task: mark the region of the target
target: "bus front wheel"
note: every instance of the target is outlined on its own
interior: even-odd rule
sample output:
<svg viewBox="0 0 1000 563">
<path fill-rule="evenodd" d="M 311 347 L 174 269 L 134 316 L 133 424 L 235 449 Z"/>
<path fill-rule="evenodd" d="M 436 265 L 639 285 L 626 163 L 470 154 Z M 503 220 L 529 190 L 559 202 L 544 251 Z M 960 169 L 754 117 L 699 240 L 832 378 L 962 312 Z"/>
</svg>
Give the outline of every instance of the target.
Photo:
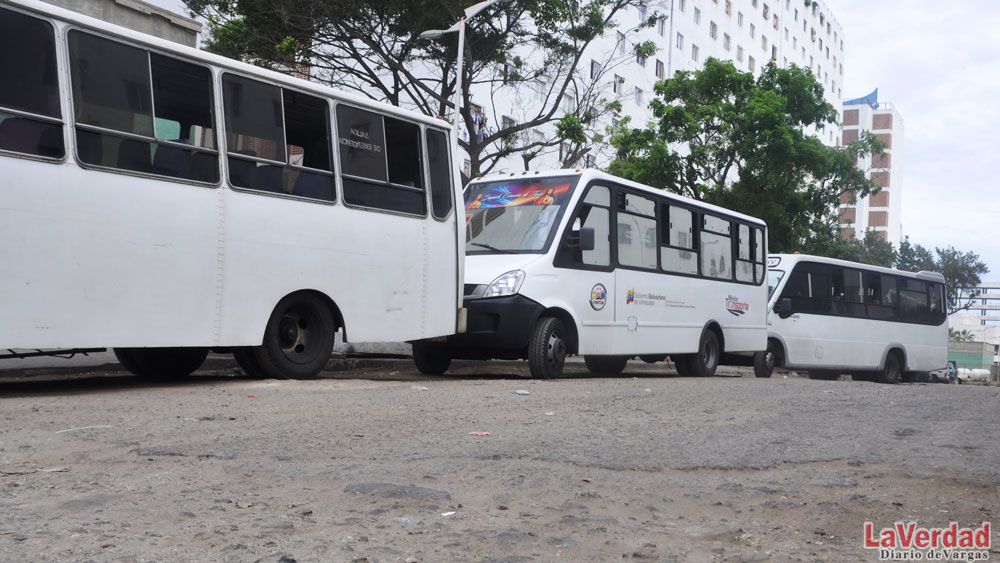
<svg viewBox="0 0 1000 563">
<path fill-rule="evenodd" d="M 602 356 L 586 355 L 584 359 L 586 366 L 592 373 L 606 375 L 616 375 L 621 373 L 625 368 L 629 358 L 626 356 Z"/>
<path fill-rule="evenodd" d="M 757 378 L 768 378 L 772 375 L 776 362 L 775 345 L 773 341 L 768 341 L 766 351 L 754 353 L 754 373 Z"/>
<path fill-rule="evenodd" d="M 558 377 L 561 373 L 563 368 L 567 351 L 563 324 L 559 319 L 552 317 L 542 317 L 533 328 L 528 347 L 528 361 L 531 375 L 536 378 L 546 379 Z"/>
<path fill-rule="evenodd" d="M 443 347 L 439 346 L 430 345 L 424 342 L 414 342 L 412 345 L 412 353 L 414 364 L 421 373 L 427 375 L 440 375 L 447 371 L 450 365 L 452 358 Z"/>
<path fill-rule="evenodd" d="M 701 337 L 697 354 L 693 354 L 688 357 L 687 368 L 691 376 L 702 377 L 710 377 L 714 375 L 718 366 L 720 357 L 720 348 L 718 338 L 714 332 L 710 330 L 705 330 Z"/>
<path fill-rule="evenodd" d="M 137 376 L 152 379 L 162 379 L 184 377 L 189 375 L 198 369 L 204 362 L 208 353 L 208 348 L 171 347 L 173 348 L 117 348 L 113 350 L 116 357 L 125 369 Z"/>
<path fill-rule="evenodd" d="M 878 375 L 877 380 L 882 383 L 891 384 L 895 384 L 901 381 L 901 371 L 899 359 L 894 353 L 890 353 L 886 358 L 884 368 Z"/>
<path fill-rule="evenodd" d="M 314 294 L 302 292 L 288 295 L 277 304 L 266 325 L 262 346 L 252 348 L 253 358 L 260 369 L 269 376 L 278 379 L 310 379 L 318 375 L 329 361 L 332 352 L 337 326 L 332 313 L 324 301 Z"/>
</svg>

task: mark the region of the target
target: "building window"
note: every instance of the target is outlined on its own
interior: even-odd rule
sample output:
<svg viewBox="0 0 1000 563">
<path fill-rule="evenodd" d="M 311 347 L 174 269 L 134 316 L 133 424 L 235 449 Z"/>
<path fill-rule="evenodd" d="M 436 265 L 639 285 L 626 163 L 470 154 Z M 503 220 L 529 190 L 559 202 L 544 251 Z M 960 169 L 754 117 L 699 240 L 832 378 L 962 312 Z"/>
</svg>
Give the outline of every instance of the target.
<svg viewBox="0 0 1000 563">
<path fill-rule="evenodd" d="M 771 59 L 773 60 L 777 60 L 777 47 L 776 45 L 772 45 L 771 52 Z"/>
<path fill-rule="evenodd" d="M 738 12 L 737 17 L 737 22 L 739 27 L 743 27 L 743 21 L 744 17 L 742 12 Z"/>
<path fill-rule="evenodd" d="M 701 14 L 701 13 L 700 9 L 696 8 L 694 8 L 694 20 L 695 24 L 700 24 Z"/>
<path fill-rule="evenodd" d="M 644 24 L 647 16 L 647 7 L 644 5 L 640 5 L 638 8 L 639 20 L 639 24 Z"/>
<path fill-rule="evenodd" d="M 755 62 L 754 58 L 752 56 L 748 57 L 748 68 L 750 72 L 754 72 L 755 70 Z"/>
<path fill-rule="evenodd" d="M 699 60 L 699 50 L 697 45 L 692 44 L 691 56 L 692 60 L 697 61 Z"/>
<path fill-rule="evenodd" d="M 770 12 L 768 4 L 763 4 L 762 15 L 763 18 L 766 22 L 769 18 Z"/>
<path fill-rule="evenodd" d="M 637 105 L 642 105 L 643 101 L 643 90 L 640 88 L 636 87 L 634 93 L 634 100 Z"/>
<path fill-rule="evenodd" d="M 766 52 L 767 50 L 768 45 L 768 41 L 766 35 L 762 35 L 761 40 L 761 44 L 762 50 Z"/>
<path fill-rule="evenodd" d="M 615 74 L 613 85 L 613 92 L 619 95 L 623 93 L 624 82 L 624 78 Z"/>
<path fill-rule="evenodd" d="M 750 26 L 749 30 L 750 32 L 750 37 L 753 38 L 756 36 L 755 33 L 756 29 L 754 24 L 751 23 Z"/>
<path fill-rule="evenodd" d="M 823 42 L 822 38 L 820 38 L 818 44 L 818 46 L 821 53 L 823 50 Z"/>
<path fill-rule="evenodd" d="M 678 4 L 677 5 L 680 12 L 684 12 L 685 10 L 686 4 L 686 0 L 678 0 Z"/>
<path fill-rule="evenodd" d="M 617 32 L 617 40 L 620 54 L 626 54 L 626 47 L 625 36 L 622 32 Z"/>
<path fill-rule="evenodd" d="M 797 37 L 793 37 L 792 40 L 793 46 L 793 50 L 797 48 Z"/>
<path fill-rule="evenodd" d="M 731 49 L 731 39 L 729 35 L 724 33 L 723 38 L 723 46 L 726 51 L 732 50 Z"/>
<path fill-rule="evenodd" d="M 662 79 L 665 77 L 665 69 L 664 64 L 661 60 L 657 59 L 655 62 L 655 71 L 657 78 Z"/>
<path fill-rule="evenodd" d="M 600 64 L 595 61 L 591 59 L 590 70 L 590 79 L 595 79 L 599 77 L 600 71 Z"/>
<path fill-rule="evenodd" d="M 718 31 L 718 30 L 717 26 L 715 22 L 710 22 L 710 37 L 713 39 L 717 39 Z"/>
<path fill-rule="evenodd" d="M 665 36 L 665 32 L 666 28 L 665 23 L 665 19 L 661 18 L 660 18 L 657 25 L 658 33 L 661 37 Z"/>
<path fill-rule="evenodd" d="M 636 62 L 641 66 L 645 67 L 647 56 L 641 53 L 637 53 L 636 58 Z"/>
<path fill-rule="evenodd" d="M 830 52 L 829 47 L 826 47 L 825 52 L 827 60 L 828 59 L 830 59 Z"/>
<path fill-rule="evenodd" d="M 754 8 L 758 7 L 758 0 L 752 0 L 752 2 L 751 3 Z"/>
<path fill-rule="evenodd" d="M 794 20 L 797 21 L 798 21 L 798 17 L 799 13 L 797 9 L 795 9 L 794 12 Z"/>
<path fill-rule="evenodd" d="M 678 33 L 676 39 L 676 47 L 679 49 L 683 50 L 684 48 L 684 37 L 682 34 Z"/>
<path fill-rule="evenodd" d="M 737 61 L 742 62 L 744 58 L 744 50 L 742 46 L 737 46 L 737 53 L 736 55 Z"/>
<path fill-rule="evenodd" d="M 732 3 L 731 0 L 726 0 L 725 5 L 725 12 L 727 16 L 731 16 Z"/>
<path fill-rule="evenodd" d="M 777 15 L 774 15 L 772 19 L 772 25 L 775 30 L 779 29 L 779 19 Z"/>
</svg>

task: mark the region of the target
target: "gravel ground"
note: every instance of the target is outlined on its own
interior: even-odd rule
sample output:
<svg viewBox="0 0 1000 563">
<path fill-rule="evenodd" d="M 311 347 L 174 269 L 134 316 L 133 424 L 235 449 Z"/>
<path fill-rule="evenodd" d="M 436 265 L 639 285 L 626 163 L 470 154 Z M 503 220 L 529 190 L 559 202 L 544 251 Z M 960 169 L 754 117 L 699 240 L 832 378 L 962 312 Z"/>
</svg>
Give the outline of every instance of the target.
<svg viewBox="0 0 1000 563">
<path fill-rule="evenodd" d="M 745 368 L 707 379 L 677 377 L 665 364 L 632 363 L 621 378 L 591 378 L 580 362 L 568 364 L 566 378 L 548 381 L 525 380 L 526 365 L 518 362 L 458 363 L 449 376 L 428 379 L 403 360 L 338 360 L 315 381 L 248 380 L 225 359 L 215 359 L 193 377 L 174 383 L 148 383 L 103 365 L 83 374 L 0 373 L 0 504 L 0 561 L 283 561 L 650 561 L 873 561 L 879 552 L 862 549 L 863 522 L 874 521 L 877 530 L 900 521 L 931 527 L 994 525 L 992 560 L 1000 559 L 1000 387 L 817 381 L 780 373 L 769 379 L 755 379 Z"/>
</svg>

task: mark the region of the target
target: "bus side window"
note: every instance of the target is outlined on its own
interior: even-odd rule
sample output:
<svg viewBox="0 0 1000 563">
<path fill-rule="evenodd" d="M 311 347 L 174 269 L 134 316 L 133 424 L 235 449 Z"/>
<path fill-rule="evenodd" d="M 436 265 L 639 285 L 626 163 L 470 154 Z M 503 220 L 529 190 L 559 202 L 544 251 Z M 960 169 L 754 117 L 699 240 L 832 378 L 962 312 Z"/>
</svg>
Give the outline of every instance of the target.
<svg viewBox="0 0 1000 563">
<path fill-rule="evenodd" d="M 928 283 L 930 294 L 930 324 L 940 325 L 947 317 L 945 308 L 944 285 L 939 283 Z"/>
<path fill-rule="evenodd" d="M 693 215 L 690 210 L 672 204 L 661 204 L 661 211 L 662 231 L 660 253 L 661 267 L 664 271 L 694 275 L 698 275 L 698 253 L 694 248 L 694 230 Z"/>
<path fill-rule="evenodd" d="M 10 151 L 56 159 L 62 158 L 65 154 L 58 89 L 54 34 L 52 26 L 43 20 L 0 8 L 0 150 Z"/>
<path fill-rule="evenodd" d="M 611 241 L 610 191 L 607 186 L 590 186 L 578 207 L 575 215 L 569 223 L 568 230 L 556 259 L 556 265 L 564 267 L 581 266 L 608 267 L 612 264 L 610 259 Z M 579 245 L 580 231 L 584 228 L 594 229 L 594 248 L 590 250 L 582 250 Z"/>
<path fill-rule="evenodd" d="M 447 135 L 442 131 L 427 129 L 426 138 L 428 158 L 428 166 L 430 174 L 430 186 L 432 205 L 432 211 L 435 218 L 442 219 L 446 218 L 451 211 L 453 198 L 451 165 L 449 159 Z"/>
<path fill-rule="evenodd" d="M 731 233 L 731 223 L 727 220 L 706 214 L 703 216 L 703 228 L 700 234 L 701 266 L 702 275 L 708 277 L 729 280 L 733 279 L 733 249 Z"/>
</svg>

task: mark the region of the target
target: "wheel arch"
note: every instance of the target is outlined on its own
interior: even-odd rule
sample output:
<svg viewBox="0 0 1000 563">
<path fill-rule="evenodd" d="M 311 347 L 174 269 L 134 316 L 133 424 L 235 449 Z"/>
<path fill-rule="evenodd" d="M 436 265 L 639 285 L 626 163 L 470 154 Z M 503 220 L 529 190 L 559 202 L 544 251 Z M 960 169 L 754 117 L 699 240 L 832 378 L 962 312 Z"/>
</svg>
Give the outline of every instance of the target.
<svg viewBox="0 0 1000 563">
<path fill-rule="evenodd" d="M 769 335 L 767 341 L 769 343 L 773 343 L 775 346 L 775 367 L 785 367 L 785 355 L 786 355 L 784 343 L 779 337 Z"/>
<path fill-rule="evenodd" d="M 541 318 L 547 316 L 557 318 L 563 325 L 567 332 L 567 354 L 577 354 L 579 349 L 579 329 L 573 316 L 566 310 L 560 307 L 551 307 L 541 311 L 537 318 L 532 321 L 532 327 Z"/>
<path fill-rule="evenodd" d="M 705 323 L 703 327 L 702 334 L 706 331 L 710 331 L 714 332 L 718 340 L 720 357 L 725 351 L 725 340 L 724 331 L 720 323 L 714 319 L 712 319 Z M 699 335 L 699 340 L 700 342 L 701 335 Z"/>
<path fill-rule="evenodd" d="M 320 299 L 328 308 L 333 316 L 336 325 L 335 330 L 343 330 L 343 340 L 347 342 L 347 329 L 342 312 L 333 299 L 325 293 L 319 290 L 309 288 L 305 288 L 290 292 L 276 301 L 274 307 L 284 299 L 290 296 L 300 294 L 310 294 Z"/>
<path fill-rule="evenodd" d="M 878 367 L 879 370 L 884 370 L 886 361 L 890 354 L 894 354 L 898 357 L 900 365 L 899 366 L 901 372 L 909 371 L 907 355 L 905 350 L 905 346 L 899 343 L 891 343 L 887 345 L 885 350 L 882 355 L 882 358 Z"/>
</svg>

